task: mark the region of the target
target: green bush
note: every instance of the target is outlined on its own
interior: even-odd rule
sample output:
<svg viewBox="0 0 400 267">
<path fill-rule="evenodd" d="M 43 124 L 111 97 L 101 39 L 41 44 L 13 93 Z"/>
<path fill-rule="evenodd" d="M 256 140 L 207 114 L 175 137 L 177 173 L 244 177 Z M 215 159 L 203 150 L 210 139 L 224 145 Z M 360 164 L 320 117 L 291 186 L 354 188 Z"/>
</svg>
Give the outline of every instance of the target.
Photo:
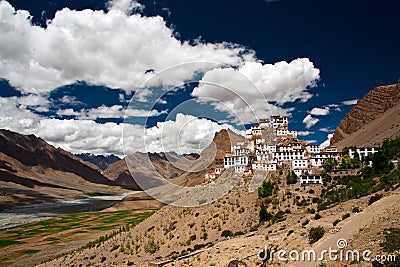
<svg viewBox="0 0 400 267">
<path fill-rule="evenodd" d="M 353 213 L 357 213 L 361 211 L 359 207 L 353 207 L 352 210 Z"/>
<path fill-rule="evenodd" d="M 270 182 L 263 181 L 262 185 L 258 188 L 258 194 L 259 198 L 263 198 L 265 197 L 272 196 L 272 194 L 273 184 L 269 181 Z"/>
<path fill-rule="evenodd" d="M 312 244 L 316 242 L 324 236 L 325 232 L 324 228 L 321 226 L 317 226 L 319 227 L 312 227 L 309 231 L 309 243 Z"/>
<path fill-rule="evenodd" d="M 230 230 L 224 230 L 223 232 L 222 230 L 221 236 L 224 237 L 232 237 L 233 235 L 232 231 Z"/>
<path fill-rule="evenodd" d="M 378 194 L 371 196 L 368 202 L 368 205 L 370 205 L 379 200 L 383 197 L 381 194 Z"/>
<path fill-rule="evenodd" d="M 270 220 L 271 219 L 271 215 L 268 212 L 264 204 L 261 204 L 259 215 L 259 221 L 261 222 L 265 222 Z"/>
<path fill-rule="evenodd" d="M 289 172 L 287 176 L 286 177 L 286 182 L 288 185 L 291 184 L 296 184 L 297 182 L 297 176 L 294 172 L 293 170 L 290 174 Z"/>
<path fill-rule="evenodd" d="M 350 217 L 350 215 L 351 214 L 347 213 L 342 216 L 342 220 L 344 220 Z"/>
<path fill-rule="evenodd" d="M 314 208 L 308 208 L 308 212 L 311 214 L 315 214 L 315 212 L 316 212 Z"/>
</svg>

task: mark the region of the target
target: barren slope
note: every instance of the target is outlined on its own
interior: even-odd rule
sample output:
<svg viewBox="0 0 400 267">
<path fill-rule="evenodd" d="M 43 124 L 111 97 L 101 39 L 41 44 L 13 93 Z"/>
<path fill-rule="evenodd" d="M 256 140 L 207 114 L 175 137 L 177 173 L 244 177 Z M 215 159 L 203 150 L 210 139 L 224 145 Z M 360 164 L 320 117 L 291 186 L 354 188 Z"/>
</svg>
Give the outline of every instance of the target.
<svg viewBox="0 0 400 267">
<path fill-rule="evenodd" d="M 377 134 L 380 135 L 379 131 L 386 131 L 387 126 L 391 127 L 389 120 L 393 120 L 392 124 L 396 125 L 398 121 L 396 121 L 397 117 L 394 117 L 394 113 L 390 115 L 385 115 L 385 118 L 379 118 L 394 107 L 398 106 L 400 102 L 400 84 L 395 84 L 393 85 L 381 86 L 377 87 L 370 91 L 360 100 L 355 104 L 351 110 L 340 123 L 336 130 L 332 139 L 331 140 L 331 145 L 337 145 L 341 141 L 349 137 L 358 131 L 362 130 L 374 121 L 380 119 L 381 121 L 371 128 L 363 131 L 359 136 L 365 138 L 363 140 L 374 139 L 378 142 L 380 138 L 374 138 L 373 134 Z M 382 133 L 382 136 L 388 135 L 388 133 Z M 356 137 L 352 139 L 355 141 Z M 382 122 L 382 125 L 378 124 Z"/>
<path fill-rule="evenodd" d="M 121 188 L 116 186 L 115 182 L 108 179 L 102 175 L 95 169 L 86 164 L 71 154 L 59 148 L 55 148 L 47 143 L 43 140 L 32 135 L 27 136 L 19 134 L 6 130 L 0 130 L 0 181 L 2 194 L 0 197 L 0 209 L 17 204 L 28 204 L 65 199 L 74 199 L 89 194 L 112 194 L 124 192 Z"/>
<path fill-rule="evenodd" d="M 341 148 L 352 146 L 365 147 L 373 147 L 380 146 L 385 139 L 392 138 L 400 135 L 400 104 L 397 105 L 388 110 L 384 113 L 378 116 L 376 119 L 365 125 L 357 131 L 349 135 L 345 138 L 334 144 Z"/>
</svg>

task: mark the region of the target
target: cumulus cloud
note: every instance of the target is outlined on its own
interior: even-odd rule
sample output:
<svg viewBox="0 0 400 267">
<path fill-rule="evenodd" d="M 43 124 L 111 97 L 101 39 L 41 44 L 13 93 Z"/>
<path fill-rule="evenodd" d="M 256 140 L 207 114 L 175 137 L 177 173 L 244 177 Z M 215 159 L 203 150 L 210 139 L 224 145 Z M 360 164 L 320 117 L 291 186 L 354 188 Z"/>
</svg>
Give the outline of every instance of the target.
<svg viewBox="0 0 400 267">
<path fill-rule="evenodd" d="M 312 115 L 319 116 L 324 116 L 329 115 L 330 111 L 330 108 L 328 107 L 322 108 L 316 107 L 314 108 L 310 111 L 311 116 Z"/>
<path fill-rule="evenodd" d="M 355 100 L 351 100 L 343 101 L 342 104 L 345 105 L 355 105 L 357 103 L 358 99 L 353 99 Z"/>
<path fill-rule="evenodd" d="M 19 105 L 17 98 L 4 98 L 0 97 L 0 128 L 8 129 L 14 131 L 25 134 L 34 134 L 42 138 L 53 145 L 75 153 L 80 153 L 87 152 L 97 154 L 115 154 L 124 157 L 124 153 L 131 154 L 137 151 L 157 152 L 166 151 L 174 151 L 180 153 L 189 153 L 194 152 L 199 153 L 199 150 L 209 145 L 215 132 L 231 126 L 225 125 L 221 125 L 210 120 L 189 115 L 177 114 L 176 119 L 157 123 L 157 125 L 149 129 L 145 129 L 140 125 L 136 125 L 110 122 L 102 124 L 91 120 L 46 118 L 36 114 Z M 63 114 L 68 115 L 81 115 L 71 109 L 63 110 Z M 146 146 L 141 140 L 145 140 Z"/>
<path fill-rule="evenodd" d="M 332 128 L 328 127 L 325 127 L 318 129 L 322 132 L 331 132 L 334 130 Z"/>
<path fill-rule="evenodd" d="M 162 111 L 152 110 L 151 111 L 139 109 L 134 109 L 130 107 L 126 108 L 125 109 L 122 105 L 118 105 L 108 106 L 103 105 L 96 108 L 86 109 L 82 109 L 79 111 L 75 111 L 71 108 L 63 110 L 59 110 L 55 113 L 60 116 L 73 116 L 79 119 L 86 119 L 95 120 L 100 118 L 104 119 L 109 118 L 113 118 L 136 117 L 151 117 L 160 115 L 166 113 L 166 111 Z"/>
<path fill-rule="evenodd" d="M 328 134 L 327 138 L 324 142 L 320 144 L 320 148 L 325 148 L 329 146 L 330 144 L 330 140 L 333 136 L 332 132 L 331 134 Z"/>
<path fill-rule="evenodd" d="M 308 114 L 303 120 L 302 122 L 305 124 L 306 124 L 306 128 L 308 129 L 310 128 L 319 122 L 320 119 L 312 117 L 312 115 Z"/>
<path fill-rule="evenodd" d="M 210 120 L 180 114 L 173 120 L 162 122 L 144 132 L 143 126 L 111 123 L 98 124 L 94 120 L 100 118 L 120 118 L 126 115 L 122 105 L 106 106 L 77 110 L 70 106 L 83 104 L 70 96 L 64 96 L 59 102 L 69 104 L 56 112 L 58 116 L 70 116 L 74 119 L 45 118 L 31 111 L 47 111 L 50 104 L 46 97 L 56 88 L 79 81 L 124 90 L 129 94 L 135 91 L 134 98 L 140 102 L 146 102 L 154 93 L 152 86 L 160 88 L 175 86 L 204 73 L 199 85 L 192 93 L 198 101 L 211 103 L 217 110 L 224 111 L 242 123 L 254 122 L 259 118 L 274 114 L 289 115 L 293 108 L 283 107 L 285 103 L 300 101 L 305 102 L 313 96 L 308 89 L 314 86 L 319 78 L 319 70 L 306 58 L 272 64 L 265 64 L 257 60 L 253 51 L 249 51 L 242 46 L 230 43 L 205 43 L 199 40 L 182 42 L 161 16 L 147 17 L 134 11 L 143 8 L 138 2 L 126 0 L 111 0 L 108 11 L 87 9 L 80 11 L 65 8 L 56 12 L 45 28 L 33 24 L 29 11 L 16 10 L 6 1 L 0 1 L 0 77 L 8 80 L 10 84 L 22 92 L 22 97 L 0 98 L 0 127 L 27 134 L 35 134 L 54 144 L 72 152 L 89 152 L 97 154 L 120 154 L 126 147 L 129 153 L 136 151 L 174 151 L 183 153 L 196 152 L 210 141 L 216 131 L 228 126 L 218 124 Z M 165 112 L 154 110 L 145 112 L 139 107 L 127 111 L 127 116 L 156 116 Z M 314 125 L 319 119 L 310 116 L 305 125 Z M 197 62 L 178 68 L 169 68 L 173 66 L 180 66 L 186 62 Z M 144 136 L 148 145 L 145 149 L 140 141 Z M 138 88 L 146 80 L 149 87 Z M 123 131 L 125 137 L 125 144 L 121 138 Z M 122 103 L 125 93 L 119 97 Z"/>
<path fill-rule="evenodd" d="M 314 134 L 314 132 L 308 131 L 298 131 L 298 135 L 301 136 L 307 136 L 313 134 Z"/>
<path fill-rule="evenodd" d="M 144 6 L 136 1 L 128 0 L 110 0 L 107 4 L 109 10 L 114 10 L 123 12 L 127 14 L 131 14 L 134 11 L 142 11 L 144 8 Z"/>
<path fill-rule="evenodd" d="M 221 129 L 232 128 L 227 125 L 220 125 L 210 120 L 201 117 L 201 119 L 191 115 L 186 115 L 178 113 L 175 120 L 169 120 L 164 122 L 160 122 L 154 127 L 146 129 L 145 141 L 146 145 L 146 150 L 152 152 L 160 152 L 162 147 L 166 151 L 175 151 L 182 154 L 193 152 L 200 153 L 202 149 L 206 147 L 211 143 L 214 133 L 220 131 Z"/>
<path fill-rule="evenodd" d="M 174 31 L 166 26 L 166 22 L 160 16 L 146 17 L 140 14 L 131 14 L 124 12 L 138 6 L 137 2 L 125 0 L 110 1 L 110 9 L 106 12 L 99 10 L 87 10 L 78 11 L 65 8 L 56 12 L 55 16 L 45 28 L 32 24 L 30 12 L 22 10 L 16 10 L 6 1 L 0 1 L 0 77 L 7 79 L 11 85 L 26 93 L 45 94 L 58 87 L 80 81 L 85 81 L 90 84 L 104 85 L 111 88 L 122 88 L 129 92 L 133 90 L 155 73 L 145 71 L 151 69 L 156 73 L 170 66 L 184 62 L 201 61 L 209 61 L 232 65 L 241 65 L 244 59 L 254 59 L 252 52 L 247 52 L 243 47 L 227 43 L 220 43 L 214 44 L 197 41 L 192 44 L 186 41 L 182 42 L 175 37 Z M 167 79 L 158 81 L 162 84 L 181 82 L 191 77 L 199 69 L 194 67 L 171 75 Z"/>
<path fill-rule="evenodd" d="M 288 63 L 284 61 L 273 64 L 264 64 L 260 62 L 247 62 L 238 69 L 230 68 L 216 68 L 205 73 L 200 82 L 199 86 L 193 90 L 192 95 L 198 98 L 199 102 L 213 102 L 216 108 L 220 110 L 229 112 L 233 115 L 236 112 L 246 123 L 253 122 L 250 118 L 270 116 L 266 101 L 276 103 L 276 105 L 270 105 L 272 112 L 284 115 L 290 111 L 280 106 L 289 102 L 300 101 L 304 102 L 311 98 L 312 94 L 307 89 L 314 86 L 319 78 L 319 71 L 308 58 L 299 58 Z"/>
</svg>

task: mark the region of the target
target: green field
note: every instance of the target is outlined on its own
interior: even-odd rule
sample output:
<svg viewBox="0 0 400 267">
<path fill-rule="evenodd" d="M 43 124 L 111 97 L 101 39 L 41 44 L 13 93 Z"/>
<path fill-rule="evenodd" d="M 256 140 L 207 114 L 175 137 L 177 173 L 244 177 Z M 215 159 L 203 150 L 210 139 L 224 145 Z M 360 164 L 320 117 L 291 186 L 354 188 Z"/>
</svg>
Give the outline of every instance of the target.
<svg viewBox="0 0 400 267">
<path fill-rule="evenodd" d="M 0 248 L 4 248 L 0 252 L 0 266 L 7 266 L 16 263 L 27 266 L 58 256 L 57 251 L 61 246 L 64 250 L 65 246 L 70 246 L 71 250 L 89 246 L 95 243 L 102 242 L 111 236 L 123 231 L 127 231 L 131 227 L 135 225 L 151 215 L 155 211 L 149 210 L 145 211 L 137 210 L 123 210 L 125 211 L 105 212 L 93 212 L 72 214 L 15 227 L 5 230 L 0 231 Z"/>
</svg>

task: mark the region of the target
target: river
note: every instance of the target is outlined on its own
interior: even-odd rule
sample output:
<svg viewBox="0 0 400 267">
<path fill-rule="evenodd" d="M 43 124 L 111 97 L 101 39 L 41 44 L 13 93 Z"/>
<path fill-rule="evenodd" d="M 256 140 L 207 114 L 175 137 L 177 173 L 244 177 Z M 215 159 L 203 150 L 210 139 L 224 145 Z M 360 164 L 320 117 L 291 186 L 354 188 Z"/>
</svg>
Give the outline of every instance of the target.
<svg viewBox="0 0 400 267">
<path fill-rule="evenodd" d="M 4 229 L 29 223 L 49 218 L 75 213 L 99 211 L 110 207 L 120 202 L 122 199 L 131 194 L 137 193 L 140 191 L 133 191 L 121 194 L 100 196 L 98 196 L 68 201 L 61 201 L 49 203 L 34 204 L 30 205 L 18 206 L 3 210 L 0 213 L 0 229 Z"/>
</svg>

